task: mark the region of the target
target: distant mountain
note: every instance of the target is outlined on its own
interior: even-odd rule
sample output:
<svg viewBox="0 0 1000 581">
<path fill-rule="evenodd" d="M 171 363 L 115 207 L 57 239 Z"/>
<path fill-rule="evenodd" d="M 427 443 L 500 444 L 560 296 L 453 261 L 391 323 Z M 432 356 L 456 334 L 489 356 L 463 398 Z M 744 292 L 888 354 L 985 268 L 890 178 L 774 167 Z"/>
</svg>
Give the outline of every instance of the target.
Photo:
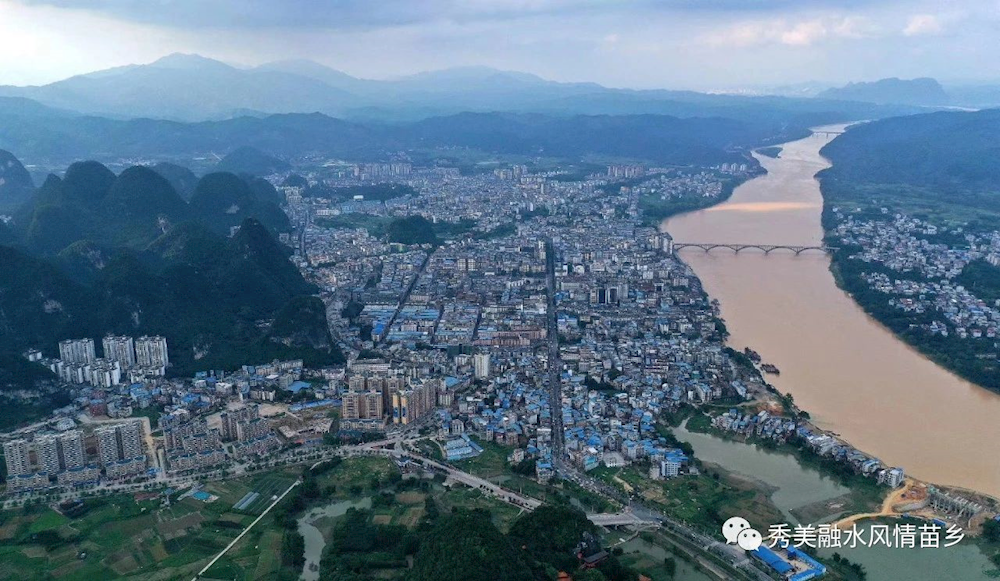
<svg viewBox="0 0 1000 581">
<path fill-rule="evenodd" d="M 243 116 L 260 117 L 269 114 L 318 112 L 339 117 L 385 121 L 409 121 L 464 112 L 540 112 L 563 115 L 590 114 L 663 114 L 683 117 L 720 115 L 719 110 L 732 109 L 734 114 L 720 113 L 743 120 L 779 115 L 793 99 L 767 101 L 739 95 L 706 95 L 688 91 L 643 91 L 609 88 L 586 82 L 554 82 L 526 73 L 481 67 L 467 67 L 427 72 L 389 80 L 360 79 L 309 60 L 279 61 L 244 70 L 201 56 L 175 54 L 146 65 L 133 65 L 96 72 L 37 87 L 0 87 L 0 97 L 30 98 L 50 107 L 120 118 L 146 117 L 187 121 L 217 120 Z M 813 114 L 849 111 L 863 106 L 840 103 L 831 109 L 827 102 L 798 99 L 805 102 L 791 107 Z M 871 113 L 841 115 L 840 119 L 876 118 L 885 114 Z M 749 108 L 750 116 L 736 114 Z"/>
<path fill-rule="evenodd" d="M 364 95 L 377 90 L 381 83 L 377 81 L 371 81 L 357 78 L 340 71 L 306 59 L 294 59 L 267 63 L 256 67 L 254 71 L 287 73 L 320 81 L 332 87 L 355 94 Z"/>
<path fill-rule="evenodd" d="M 17 158 L 9 152 L 0 149 L 0 211 L 13 209 L 25 202 L 34 189 L 34 185 L 28 172 Z"/>
<path fill-rule="evenodd" d="M 827 89 L 818 94 L 818 98 L 867 102 L 879 104 L 901 104 L 918 106 L 941 107 L 949 104 L 951 100 L 949 96 L 938 82 L 931 78 L 918 78 L 910 80 L 906 80 L 895 78 L 889 78 L 871 82 L 851 83 L 843 87 Z"/>
<path fill-rule="evenodd" d="M 312 78 L 276 71 L 238 69 L 217 61 L 193 55 L 171 55 L 147 65 L 133 65 L 74 77 L 47 85 L 35 87 L 0 87 L 0 96 L 25 97 L 46 105 L 91 114 L 132 117 L 147 117 L 190 121 L 231 117 L 234 111 L 250 110 L 274 113 L 319 111 L 337 113 L 361 104 L 351 95 Z"/>
<path fill-rule="evenodd" d="M 216 170 L 248 175 L 261 176 L 287 171 L 292 168 L 287 162 L 248 146 L 243 146 L 237 148 L 224 157 L 216 166 Z"/>
<path fill-rule="evenodd" d="M 946 90 L 951 97 L 952 104 L 956 106 L 970 108 L 987 108 L 1000 106 L 1000 85 L 994 84 L 965 84 L 963 85 L 947 86 Z"/>
<path fill-rule="evenodd" d="M 497 113 L 466 113 L 398 124 L 348 122 L 317 113 L 246 117 L 213 122 L 185 123 L 149 119 L 117 120 L 91 116 L 66 119 L 59 116 L 26 119 L 5 115 L 0 106 L 0 147 L 17 152 L 23 159 L 40 160 L 55 165 L 82 158 L 116 161 L 124 157 L 168 158 L 173 159 L 206 157 L 247 144 L 273 158 L 293 159 L 299 156 L 318 154 L 355 160 L 376 160 L 399 150 L 419 151 L 425 156 L 462 146 L 488 153 L 548 156 L 577 159 L 582 156 L 627 157 L 658 163 L 711 164 L 739 160 L 751 148 L 806 134 L 806 127 L 853 117 L 842 111 L 815 113 L 794 108 L 781 114 L 767 104 L 730 110 L 735 117 L 719 115 L 703 118 L 645 114 L 627 115 L 585 115 Z M 708 98 L 696 107 L 722 112 L 726 107 Z M 263 158 L 266 171 L 288 167 L 281 162 Z M 235 168 L 251 171 L 258 166 L 233 160 Z M 875 114 L 874 105 L 854 111 L 858 114 Z"/>
</svg>

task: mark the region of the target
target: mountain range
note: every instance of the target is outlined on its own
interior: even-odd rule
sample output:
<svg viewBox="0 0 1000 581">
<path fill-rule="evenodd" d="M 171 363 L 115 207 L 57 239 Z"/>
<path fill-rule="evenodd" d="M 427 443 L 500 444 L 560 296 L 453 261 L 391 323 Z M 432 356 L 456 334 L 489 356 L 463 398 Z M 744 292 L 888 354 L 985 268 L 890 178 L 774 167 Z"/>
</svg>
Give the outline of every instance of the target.
<svg viewBox="0 0 1000 581">
<path fill-rule="evenodd" d="M 287 219 L 275 202 L 276 192 L 260 186 L 258 178 L 217 171 L 198 179 L 188 203 L 156 169 L 136 165 L 117 175 L 98 162 L 88 161 L 71 164 L 62 177 L 50 176 L 15 213 L 13 225 L 0 228 L 0 353 L 10 353 L 36 346 L 51 354 L 59 339 L 112 333 L 165 335 L 178 373 L 208 368 L 229 368 L 254 360 L 264 361 L 277 357 L 301 357 L 317 363 L 338 361 L 342 356 L 329 334 L 324 305 L 288 258 L 291 251 L 276 241 L 272 231 L 288 228 Z M 0 158 L 16 160 L 9 153 L 0 151 Z"/>
<path fill-rule="evenodd" d="M 888 78 L 872 82 L 851 83 L 843 87 L 827 89 L 819 93 L 816 97 L 829 99 L 858 101 L 882 104 L 902 104 L 931 107 L 947 105 L 951 103 L 951 98 L 941 85 L 933 78 L 921 78 L 906 80 L 895 78 Z"/>
<path fill-rule="evenodd" d="M 659 164 L 713 164 L 742 160 L 748 149 L 782 139 L 805 135 L 807 126 L 844 119 L 844 112 L 834 112 L 799 115 L 792 113 L 754 119 L 715 117 L 680 118 L 663 115 L 550 115 L 523 113 L 464 113 L 397 124 L 347 121 L 322 114 L 281 114 L 192 123 L 147 119 L 116 119 L 71 114 L 43 107 L 22 113 L 17 99 L 11 111 L 5 98 L 0 98 L 0 147 L 40 167 L 58 168 L 80 159 L 111 161 L 137 157 L 180 161 L 235 153 L 220 164 L 220 168 L 241 171 L 260 166 L 261 159 L 246 159 L 247 151 L 238 149 L 248 144 L 268 157 L 264 169 L 282 170 L 288 167 L 280 160 L 316 154 L 358 161 L 375 161 L 397 151 L 447 156 L 448 150 L 459 148 L 495 154 L 573 158 L 590 155 L 646 160 Z"/>
<path fill-rule="evenodd" d="M 278 205 L 279 195 L 268 182 L 248 176 L 244 178 L 228 172 L 213 172 L 197 180 L 188 202 L 179 194 L 169 179 L 152 168 L 141 166 L 130 167 L 117 176 L 105 166 L 95 161 L 73 162 L 61 178 L 52 175 L 23 203 L 14 208 L 11 229 L 32 252 L 48 255 L 58 254 L 71 245 L 84 241 L 108 248 L 128 247 L 134 249 L 142 248 L 177 224 L 196 220 L 219 234 L 227 234 L 246 218 L 253 217 L 275 232 L 289 230 L 288 219 Z M 18 198 L 0 199 L 0 208 L 12 206 L 4 203 Z M 0 150 L 0 156 L 11 154 Z"/>
<path fill-rule="evenodd" d="M 119 67 L 73 77 L 42 86 L 0 86 L 0 96 L 27 98 L 53 108 L 115 118 L 150 118 L 186 121 L 220 120 L 245 115 L 317 112 L 348 119 L 401 121 L 466 112 L 510 111 L 567 115 L 586 114 L 656 114 L 678 116 L 723 116 L 740 119 L 771 117 L 784 111 L 807 114 L 868 109 L 867 115 L 850 114 L 854 118 L 885 116 L 871 109 L 871 104 L 833 102 L 829 100 L 706 94 L 687 91 L 610 89 L 594 83 L 565 83 L 546 80 L 531 74 L 480 67 L 469 67 L 421 73 L 393 80 L 360 79 L 308 60 L 277 61 L 251 68 L 239 68 L 197 55 L 172 54 L 149 64 Z"/>
</svg>

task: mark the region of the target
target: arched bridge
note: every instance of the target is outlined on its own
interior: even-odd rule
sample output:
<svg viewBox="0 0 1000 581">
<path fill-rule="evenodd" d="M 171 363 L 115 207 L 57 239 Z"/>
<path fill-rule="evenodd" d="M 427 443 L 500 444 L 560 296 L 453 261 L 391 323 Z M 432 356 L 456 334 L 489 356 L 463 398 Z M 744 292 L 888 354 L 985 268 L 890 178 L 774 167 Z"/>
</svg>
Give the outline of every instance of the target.
<svg viewBox="0 0 1000 581">
<path fill-rule="evenodd" d="M 731 250 L 736 253 L 749 249 L 757 249 L 768 255 L 771 251 L 784 250 L 792 252 L 796 255 L 809 251 L 817 251 L 827 253 L 831 253 L 838 248 L 822 245 L 808 245 L 754 244 L 732 243 L 697 243 L 675 242 L 672 247 L 676 250 L 687 248 L 698 248 L 708 252 L 720 248 Z"/>
</svg>

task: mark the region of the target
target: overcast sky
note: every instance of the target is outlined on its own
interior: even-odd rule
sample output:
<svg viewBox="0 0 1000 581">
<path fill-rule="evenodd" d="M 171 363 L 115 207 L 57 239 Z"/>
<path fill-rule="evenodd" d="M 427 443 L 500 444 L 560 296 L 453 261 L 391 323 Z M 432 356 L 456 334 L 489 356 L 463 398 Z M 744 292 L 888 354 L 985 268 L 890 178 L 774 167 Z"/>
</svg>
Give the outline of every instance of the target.
<svg viewBox="0 0 1000 581">
<path fill-rule="evenodd" d="M 130 63 L 147 63 L 172 52 L 190 52 L 246 66 L 286 58 L 309 58 L 359 77 L 381 78 L 455 66 L 482 65 L 529 72 L 560 81 L 593 81 L 616 87 L 721 89 L 815 81 L 839 83 L 893 76 L 908 78 L 929 75 L 945 81 L 1000 80 L 1000 0 L 255 0 L 0 0 L 0 84 L 42 84 L 77 74 Z"/>
</svg>

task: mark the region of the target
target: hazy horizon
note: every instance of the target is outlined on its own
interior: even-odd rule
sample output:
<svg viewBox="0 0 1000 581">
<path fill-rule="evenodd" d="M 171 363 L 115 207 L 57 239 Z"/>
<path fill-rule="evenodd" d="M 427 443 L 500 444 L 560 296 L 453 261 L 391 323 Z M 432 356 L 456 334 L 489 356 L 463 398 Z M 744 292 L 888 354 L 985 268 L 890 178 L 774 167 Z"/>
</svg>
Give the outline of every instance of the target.
<svg viewBox="0 0 1000 581">
<path fill-rule="evenodd" d="M 173 53 L 192 53 L 244 67 L 288 59 L 308 59 L 359 78 L 388 79 L 427 71 L 474 66 L 529 73 L 558 82 L 595 82 L 608 87 L 729 91 L 808 83 L 834 85 L 892 77 L 932 77 L 949 84 L 989 82 L 1000 78 L 1000 66 L 993 57 L 1000 47 L 1000 3 L 990 0 L 970 0 L 946 6 L 932 2 L 807 0 L 802 2 L 749 0 L 586 1 L 552 0 L 435 0 L 419 3 L 391 0 L 375 4 L 350 0 L 294 0 L 284 3 L 180 0 L 161 2 L 152 10 L 149 3 L 130 0 L 0 0 L 0 85 L 38 85 L 118 66 L 147 63 Z"/>
</svg>

